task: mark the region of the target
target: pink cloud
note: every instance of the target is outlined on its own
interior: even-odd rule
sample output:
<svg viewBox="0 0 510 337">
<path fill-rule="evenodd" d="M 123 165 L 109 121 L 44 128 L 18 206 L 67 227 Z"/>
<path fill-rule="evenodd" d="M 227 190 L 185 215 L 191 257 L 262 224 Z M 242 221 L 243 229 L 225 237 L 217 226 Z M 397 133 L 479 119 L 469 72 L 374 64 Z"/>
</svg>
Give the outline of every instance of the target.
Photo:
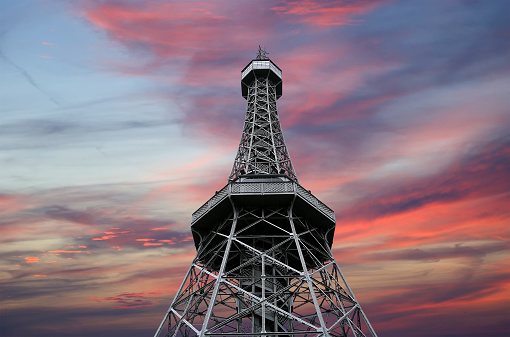
<svg viewBox="0 0 510 337">
<path fill-rule="evenodd" d="M 358 1 L 354 2 L 338 1 L 329 1 L 305 0 L 303 1 L 285 1 L 282 5 L 273 7 L 272 10 L 280 14 L 290 16 L 308 24 L 316 26 L 334 26 L 354 24 L 361 21 L 357 18 L 363 14 L 367 13 L 384 4 L 385 1 Z"/>
<path fill-rule="evenodd" d="M 233 29 L 232 24 L 236 25 L 229 12 L 232 8 L 231 4 L 226 5 L 220 2 L 196 2 L 192 4 L 175 2 L 159 3 L 155 2 L 137 3 L 105 2 L 95 4 L 85 9 L 84 14 L 89 21 L 106 31 L 115 38 L 129 44 L 136 43 L 143 45 L 160 57 L 180 57 L 187 56 L 198 51 L 206 51 L 213 52 L 230 45 L 234 39 L 237 46 L 242 45 L 249 46 L 245 35 L 237 29 Z M 251 32 L 256 37 L 261 35 L 261 30 Z M 151 66 L 160 65 L 158 61 Z M 222 39 L 214 39 L 213 35 Z"/>
<path fill-rule="evenodd" d="M 22 196 L 13 195 L 1 194 L 0 195 L 0 211 L 4 213 L 5 215 L 5 212 L 13 212 L 27 207 L 28 200 L 23 200 Z"/>
</svg>

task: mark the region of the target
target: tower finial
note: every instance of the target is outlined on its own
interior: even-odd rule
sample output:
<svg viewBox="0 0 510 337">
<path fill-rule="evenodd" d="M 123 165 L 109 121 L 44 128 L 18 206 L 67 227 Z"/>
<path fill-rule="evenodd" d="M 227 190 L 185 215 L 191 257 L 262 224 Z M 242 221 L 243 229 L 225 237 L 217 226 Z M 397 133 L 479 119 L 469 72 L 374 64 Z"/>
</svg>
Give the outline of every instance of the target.
<svg viewBox="0 0 510 337">
<path fill-rule="evenodd" d="M 256 58 L 258 60 L 265 60 L 269 59 L 268 54 L 269 54 L 265 49 L 263 46 L 262 48 L 259 44 L 258 53 L 258 54 Z"/>
</svg>

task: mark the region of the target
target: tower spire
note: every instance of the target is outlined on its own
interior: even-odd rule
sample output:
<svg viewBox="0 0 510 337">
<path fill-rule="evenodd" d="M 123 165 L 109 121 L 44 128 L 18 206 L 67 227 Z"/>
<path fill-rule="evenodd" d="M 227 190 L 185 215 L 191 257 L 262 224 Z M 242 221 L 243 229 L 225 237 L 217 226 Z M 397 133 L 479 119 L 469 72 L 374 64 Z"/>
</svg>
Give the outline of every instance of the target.
<svg viewBox="0 0 510 337">
<path fill-rule="evenodd" d="M 276 101 L 282 96 L 282 70 L 267 57 L 267 52 L 260 45 L 257 58 L 253 60 L 242 70 L 241 75 L 242 96 L 247 100 L 247 106 L 243 130 L 238 150 L 229 179 L 230 182 L 244 175 L 287 175 L 291 180 L 298 180 L 285 144 L 280 124 Z"/>
<path fill-rule="evenodd" d="M 259 58 L 252 61 L 242 71 L 242 96 L 247 99 L 246 117 L 240 144 L 227 185 L 213 196 L 192 215 L 191 228 L 197 254 L 154 337 L 256 336 L 289 337 L 378 337 L 345 279 L 331 251 L 336 223 L 334 212 L 298 183 L 282 134 L 275 102 L 282 94 L 281 70 L 270 60 L 266 58 L 266 52 L 259 47 Z"/>
<path fill-rule="evenodd" d="M 259 44 L 258 53 L 256 59 L 259 60 L 267 60 L 269 59 L 267 55 L 268 55 L 268 53 L 265 49 L 263 46 L 262 48 Z"/>
</svg>

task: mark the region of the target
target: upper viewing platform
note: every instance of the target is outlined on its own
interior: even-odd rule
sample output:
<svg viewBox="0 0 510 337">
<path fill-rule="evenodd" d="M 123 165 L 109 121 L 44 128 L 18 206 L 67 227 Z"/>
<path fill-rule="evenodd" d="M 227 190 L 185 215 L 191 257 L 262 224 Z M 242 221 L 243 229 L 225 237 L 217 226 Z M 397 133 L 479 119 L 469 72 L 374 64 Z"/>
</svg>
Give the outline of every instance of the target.
<svg viewBox="0 0 510 337">
<path fill-rule="evenodd" d="M 259 47 L 259 53 L 256 59 L 253 60 L 242 70 L 241 75 L 242 96 L 247 99 L 248 92 L 248 88 L 255 78 L 259 78 L 263 79 L 267 78 L 275 85 L 277 98 L 280 98 L 282 94 L 282 70 L 268 58 L 267 58 L 265 50 Z"/>
<path fill-rule="evenodd" d="M 270 70 L 274 72 L 278 77 L 278 79 L 282 80 L 282 71 L 270 60 L 252 60 L 242 71 L 242 79 L 243 81 L 250 71 L 255 70 Z"/>
</svg>

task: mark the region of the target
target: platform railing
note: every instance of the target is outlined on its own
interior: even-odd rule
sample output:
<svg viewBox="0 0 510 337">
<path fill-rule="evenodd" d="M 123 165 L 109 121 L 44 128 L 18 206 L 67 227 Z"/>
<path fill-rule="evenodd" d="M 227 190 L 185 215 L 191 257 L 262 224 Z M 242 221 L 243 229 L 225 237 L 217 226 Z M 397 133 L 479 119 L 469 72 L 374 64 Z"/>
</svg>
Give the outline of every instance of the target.
<svg viewBox="0 0 510 337">
<path fill-rule="evenodd" d="M 309 191 L 304 188 L 296 182 L 289 181 L 273 182 L 265 182 L 255 181 L 253 182 L 233 182 L 228 184 L 219 191 L 197 210 L 192 215 L 191 225 L 192 224 L 202 217 L 205 213 L 230 195 L 252 195 L 275 194 L 296 194 L 308 203 L 316 208 L 333 221 L 335 221 L 334 211 L 332 210 L 318 199 Z"/>
</svg>

